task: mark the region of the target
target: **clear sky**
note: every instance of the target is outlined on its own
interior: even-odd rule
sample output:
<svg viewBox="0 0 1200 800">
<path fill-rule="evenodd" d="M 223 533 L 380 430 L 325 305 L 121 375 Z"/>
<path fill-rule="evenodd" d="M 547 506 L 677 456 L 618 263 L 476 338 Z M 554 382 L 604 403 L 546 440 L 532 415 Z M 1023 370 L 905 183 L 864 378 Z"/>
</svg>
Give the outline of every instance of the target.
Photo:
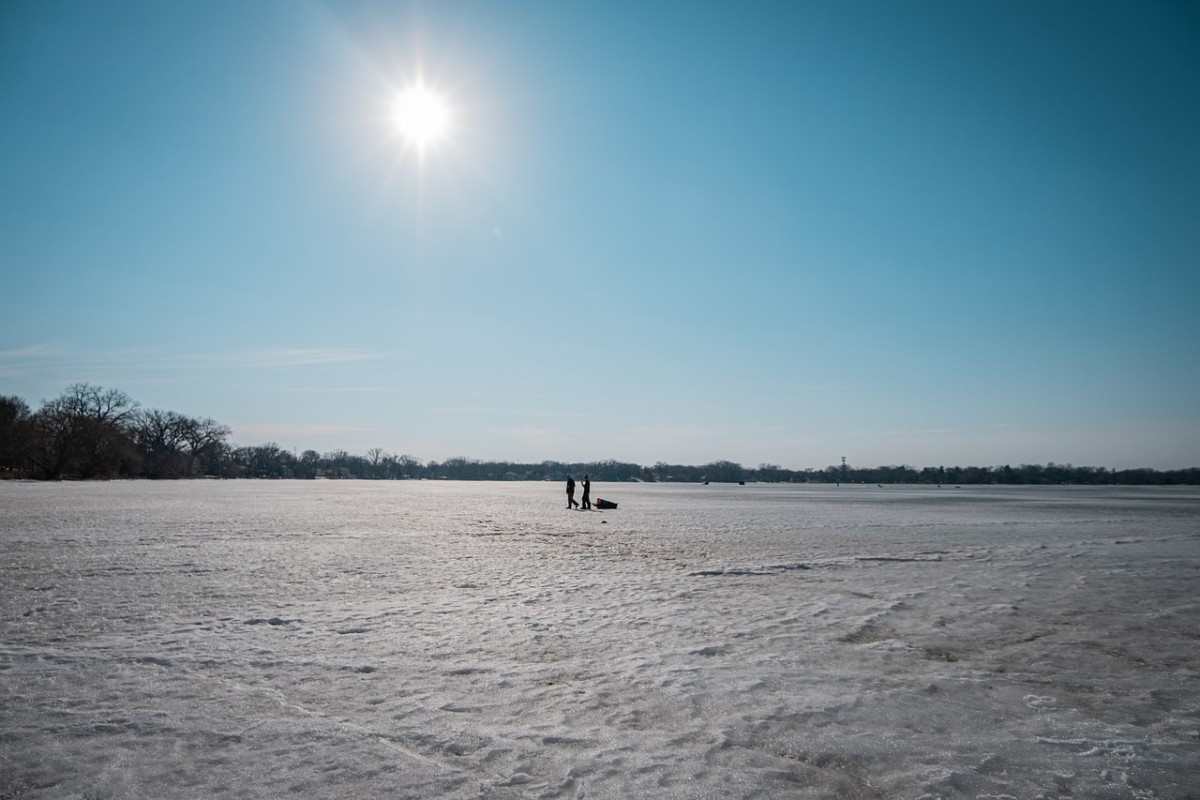
<svg viewBox="0 0 1200 800">
<path fill-rule="evenodd" d="M 0 391 L 38 406 L 78 380 L 124 390 L 144 406 L 212 418 L 232 427 L 234 444 L 362 453 L 373 447 L 430 461 L 448 458 L 773 463 L 788 467 L 968 464 L 1042 463 L 1169 468 L 1200 465 L 1200 4 L 1192 2 L 808 2 L 509 0 L 422 3 L 285 0 L 178 2 L 4 1 L 0 17 Z M 396 95 L 419 82 L 444 100 L 451 125 L 443 138 L 418 149 L 396 130 Z"/>
</svg>

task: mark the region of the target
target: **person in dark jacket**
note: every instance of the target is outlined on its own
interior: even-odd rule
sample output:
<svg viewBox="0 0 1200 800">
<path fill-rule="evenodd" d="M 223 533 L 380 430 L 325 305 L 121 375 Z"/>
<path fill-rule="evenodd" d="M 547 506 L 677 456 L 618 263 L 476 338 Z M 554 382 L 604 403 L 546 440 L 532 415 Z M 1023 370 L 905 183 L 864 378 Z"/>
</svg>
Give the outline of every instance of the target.
<svg viewBox="0 0 1200 800">
<path fill-rule="evenodd" d="M 590 484 L 589 475 L 585 474 L 582 480 L 582 509 L 587 510 L 593 508 L 590 499 Z"/>
<path fill-rule="evenodd" d="M 570 509 L 578 506 L 579 505 L 575 498 L 575 482 L 572 476 L 568 475 L 567 480 L 566 488 L 568 503 L 567 508 Z"/>
</svg>

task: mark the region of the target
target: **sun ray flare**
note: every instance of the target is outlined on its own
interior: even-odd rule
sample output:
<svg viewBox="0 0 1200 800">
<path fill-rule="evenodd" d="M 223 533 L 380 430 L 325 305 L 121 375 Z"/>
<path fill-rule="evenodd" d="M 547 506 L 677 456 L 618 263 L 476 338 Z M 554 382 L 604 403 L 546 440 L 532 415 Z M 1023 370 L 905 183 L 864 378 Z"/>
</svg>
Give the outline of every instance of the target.
<svg viewBox="0 0 1200 800">
<path fill-rule="evenodd" d="M 393 107 L 393 120 L 398 134 L 421 155 L 429 148 L 444 138 L 449 131 L 451 123 L 450 110 L 445 100 L 440 94 L 421 83 L 417 83 L 399 93 Z"/>
</svg>

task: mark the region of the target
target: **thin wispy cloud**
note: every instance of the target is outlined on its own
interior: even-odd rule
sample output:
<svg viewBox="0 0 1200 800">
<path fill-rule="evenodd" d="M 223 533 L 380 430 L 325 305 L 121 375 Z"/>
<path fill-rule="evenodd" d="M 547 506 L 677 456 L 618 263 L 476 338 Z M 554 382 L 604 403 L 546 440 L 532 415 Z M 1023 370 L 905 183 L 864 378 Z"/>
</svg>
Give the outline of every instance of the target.
<svg viewBox="0 0 1200 800">
<path fill-rule="evenodd" d="M 158 371 L 176 369 L 250 368 L 257 369 L 319 366 L 382 360 L 391 357 L 388 353 L 358 348 L 263 348 L 247 350 L 222 350 L 206 352 L 183 352 L 153 347 L 102 349 L 75 348 L 60 344 L 43 344 L 0 351 L 0 369 L 20 367 L 28 369 L 56 368 L 78 370 L 85 368 L 130 371 L 149 370 Z"/>
<path fill-rule="evenodd" d="M 421 394 L 421 389 L 408 385 L 286 385 L 264 385 L 262 389 L 278 392 L 319 394 L 361 395 L 417 395 Z"/>
<path fill-rule="evenodd" d="M 448 406 L 436 409 L 437 413 L 456 415 L 504 417 L 526 417 L 530 416 L 529 408 L 513 407 L 479 406 Z M 540 410 L 535 413 L 539 419 L 554 420 L 578 420 L 588 416 L 585 412 L 577 411 L 548 411 Z"/>
<path fill-rule="evenodd" d="M 320 424 L 258 423 L 235 423 L 230 426 L 235 438 L 241 441 L 257 441 L 291 439 L 302 439 L 310 437 L 321 437 L 370 431 L 369 427 L 351 424 L 329 423 Z"/>
<path fill-rule="evenodd" d="M 24 347 L 0 350 L 0 378 L 16 378 L 24 376 L 35 370 L 45 361 L 55 359 L 65 350 L 61 344 L 53 343 L 43 343 Z"/>
<path fill-rule="evenodd" d="M 246 351 L 227 355 L 228 362 L 245 367 L 285 367 L 339 364 L 378 360 L 388 357 L 383 353 L 362 349 L 340 348 L 272 348 Z"/>
<path fill-rule="evenodd" d="M 60 354 L 64 349 L 63 345 L 56 343 L 45 343 L 20 348 L 0 350 L 0 362 L 15 360 L 23 360 L 48 357 Z"/>
<path fill-rule="evenodd" d="M 952 428 L 931 428 L 929 429 L 919 429 L 877 432 L 871 435 L 882 437 L 934 436 L 954 435 L 960 433 L 959 429 Z"/>
</svg>

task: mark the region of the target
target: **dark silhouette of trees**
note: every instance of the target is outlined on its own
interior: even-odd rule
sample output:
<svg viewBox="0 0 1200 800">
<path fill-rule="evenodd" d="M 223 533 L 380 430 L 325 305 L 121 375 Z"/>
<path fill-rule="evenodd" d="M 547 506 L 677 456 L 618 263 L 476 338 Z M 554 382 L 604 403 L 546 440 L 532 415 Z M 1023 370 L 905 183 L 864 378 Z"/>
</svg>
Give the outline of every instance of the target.
<svg viewBox="0 0 1200 800">
<path fill-rule="evenodd" d="M 150 478 L 170 478 L 191 477 L 197 474 L 198 465 L 202 465 L 218 450 L 231 431 L 209 418 L 197 419 L 174 412 L 152 409 L 138 411 L 130 418 L 129 431 L 142 460 L 142 476 Z"/>
<path fill-rule="evenodd" d="M 151 409 L 138 411 L 130 420 L 129 431 L 142 460 L 142 475 L 151 478 L 177 478 L 186 475 L 188 458 L 184 451 L 184 428 L 189 420 L 175 412 Z"/>
<path fill-rule="evenodd" d="M 27 403 L 21 398 L 14 396 L 0 396 L 0 476 L 24 474 L 30 468 L 36 440 L 31 411 Z"/>
<path fill-rule="evenodd" d="M 262 445 L 235 448 L 231 454 L 232 470 L 228 477 L 266 478 L 289 478 L 294 476 L 294 466 L 296 460 L 293 455 L 274 442 L 268 442 Z"/>
<path fill-rule="evenodd" d="M 704 479 L 717 482 L 731 482 L 735 483 L 744 481 L 747 474 L 746 470 L 738 463 L 725 460 L 721 460 L 706 465 L 702 467 Z"/>
<path fill-rule="evenodd" d="M 210 418 L 197 419 L 184 417 L 181 429 L 181 438 L 185 445 L 188 458 L 185 473 L 186 477 L 193 477 L 206 460 L 210 460 L 221 452 L 227 438 L 231 433 L 230 429 Z"/>
<path fill-rule="evenodd" d="M 128 477 L 174 478 L 207 473 L 218 466 L 230 430 L 209 419 L 194 419 L 169 410 L 144 409 L 124 392 L 84 383 L 70 384 L 59 397 L 44 402 L 34 414 L 20 398 L 0 398 L 0 475 L 51 479 L 86 479 Z"/>
<path fill-rule="evenodd" d="M 866 468 L 835 464 L 821 469 L 790 470 L 767 462 L 750 469 L 726 459 L 701 465 L 675 465 L 660 461 L 651 466 L 613 460 L 586 462 L 543 461 L 536 463 L 482 461 L 462 456 L 424 463 L 410 454 L 395 455 L 375 446 L 362 457 L 338 449 L 324 454 L 308 449 L 298 456 L 275 443 L 236 447 L 229 445 L 230 429 L 209 418 L 195 418 L 171 411 L 142 408 L 122 391 L 77 382 L 33 413 L 22 398 L 0 396 L 0 477 L 31 477 L 51 479 L 138 477 L 162 479 L 208 476 L 228 478 L 530 480 L 564 481 L 567 475 L 589 475 L 593 482 L 635 481 L 713 483 L 761 482 L 960 485 L 965 484 L 1053 484 L 1200 485 L 1200 468 L 1160 471 L 1146 468 L 1123 470 L 1069 464 L 929 467 L 894 465 Z"/>
<path fill-rule="evenodd" d="M 78 477 L 83 479 L 111 477 L 136 474 L 138 457 L 127 425 L 138 405 L 123 392 L 82 383 L 76 383 L 68 387 L 60 397 L 45 403 L 32 419 L 36 440 L 33 461 L 44 478 Z"/>
</svg>

